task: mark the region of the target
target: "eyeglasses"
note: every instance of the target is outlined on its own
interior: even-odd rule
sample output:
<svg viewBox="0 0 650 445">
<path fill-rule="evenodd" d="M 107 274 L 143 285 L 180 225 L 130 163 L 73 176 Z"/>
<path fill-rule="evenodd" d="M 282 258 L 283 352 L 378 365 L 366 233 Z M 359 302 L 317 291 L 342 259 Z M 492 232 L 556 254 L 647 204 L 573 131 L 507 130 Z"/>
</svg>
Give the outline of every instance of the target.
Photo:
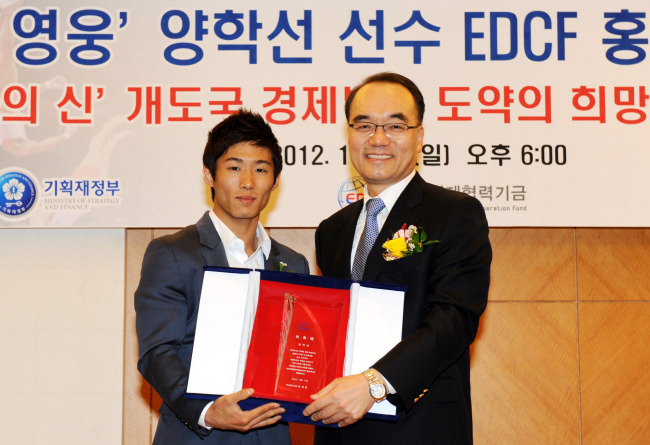
<svg viewBox="0 0 650 445">
<path fill-rule="evenodd" d="M 388 123 L 381 125 L 370 122 L 359 121 L 348 125 L 349 127 L 358 132 L 369 136 L 374 135 L 378 127 L 382 128 L 387 136 L 395 136 L 402 135 L 410 129 L 418 128 L 420 126 L 410 126 L 405 123 Z"/>
</svg>

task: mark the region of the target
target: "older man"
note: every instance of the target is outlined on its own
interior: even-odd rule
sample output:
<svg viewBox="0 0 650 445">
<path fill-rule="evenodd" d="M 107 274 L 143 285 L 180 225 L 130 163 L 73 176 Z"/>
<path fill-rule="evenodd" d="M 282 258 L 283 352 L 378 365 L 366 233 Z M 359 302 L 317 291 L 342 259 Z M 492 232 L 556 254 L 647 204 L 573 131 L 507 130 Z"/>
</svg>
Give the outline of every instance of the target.
<svg viewBox="0 0 650 445">
<path fill-rule="evenodd" d="M 475 198 L 426 183 L 414 169 L 423 145 L 424 100 L 420 91 L 410 79 L 394 73 L 381 73 L 370 77 L 350 92 L 346 105 L 350 159 L 365 181 L 364 200 L 347 206 L 322 222 L 316 232 L 317 261 L 323 275 L 407 285 L 404 306 L 402 340 L 364 373 L 336 379 L 312 397 L 314 401 L 303 413 L 325 423 L 337 423 L 340 428 L 316 428 L 316 444 L 409 444 L 472 444 L 472 418 L 470 394 L 470 345 L 474 340 L 482 313 L 486 307 L 492 257 L 487 224 L 482 205 Z M 387 397 L 399 409 L 397 422 L 361 419 L 374 403 Z M 401 249 L 391 251 L 382 246 L 386 239 L 404 238 Z"/>
</svg>

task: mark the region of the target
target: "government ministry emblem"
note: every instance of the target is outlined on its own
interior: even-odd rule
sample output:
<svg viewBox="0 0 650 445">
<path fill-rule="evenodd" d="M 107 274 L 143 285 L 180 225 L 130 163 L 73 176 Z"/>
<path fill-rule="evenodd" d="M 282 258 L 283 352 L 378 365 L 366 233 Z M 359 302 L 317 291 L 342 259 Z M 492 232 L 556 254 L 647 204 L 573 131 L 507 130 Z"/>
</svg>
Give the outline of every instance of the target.
<svg viewBox="0 0 650 445">
<path fill-rule="evenodd" d="M 25 218 L 28 214 L 35 206 L 38 196 L 37 182 L 29 171 L 18 168 L 9 168 L 0 171 L 0 218 L 7 221 L 17 221 Z"/>
</svg>

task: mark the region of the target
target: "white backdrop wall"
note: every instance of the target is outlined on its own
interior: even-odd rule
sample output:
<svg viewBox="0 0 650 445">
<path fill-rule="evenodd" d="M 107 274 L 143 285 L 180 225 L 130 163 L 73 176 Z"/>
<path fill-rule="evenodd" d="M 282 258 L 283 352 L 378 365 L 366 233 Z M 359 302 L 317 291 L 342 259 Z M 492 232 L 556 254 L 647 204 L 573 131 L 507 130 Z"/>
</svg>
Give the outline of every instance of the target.
<svg viewBox="0 0 650 445">
<path fill-rule="evenodd" d="M 122 429 L 122 398 L 124 307 L 124 229 L 0 229 L 0 336 L 3 340 L 3 353 L 0 362 L 0 440 L 3 444 L 94 445 L 113 445 L 121 443 Z"/>
</svg>

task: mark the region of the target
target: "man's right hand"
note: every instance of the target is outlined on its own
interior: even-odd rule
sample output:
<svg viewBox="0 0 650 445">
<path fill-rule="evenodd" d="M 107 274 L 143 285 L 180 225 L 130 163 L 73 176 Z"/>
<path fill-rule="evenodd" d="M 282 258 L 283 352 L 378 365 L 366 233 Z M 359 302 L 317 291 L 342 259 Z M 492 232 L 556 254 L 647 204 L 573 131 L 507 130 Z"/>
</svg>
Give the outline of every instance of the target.
<svg viewBox="0 0 650 445">
<path fill-rule="evenodd" d="M 286 410 L 277 403 L 269 403 L 258 407 L 249 411 L 243 411 L 238 404 L 239 401 L 244 400 L 251 396 L 254 392 L 253 388 L 248 388 L 229 395 L 225 395 L 216 399 L 206 412 L 205 417 L 205 424 L 210 427 L 227 430 L 233 430 L 244 432 L 252 429 L 270 425 L 279 421 L 283 412 Z"/>
</svg>

